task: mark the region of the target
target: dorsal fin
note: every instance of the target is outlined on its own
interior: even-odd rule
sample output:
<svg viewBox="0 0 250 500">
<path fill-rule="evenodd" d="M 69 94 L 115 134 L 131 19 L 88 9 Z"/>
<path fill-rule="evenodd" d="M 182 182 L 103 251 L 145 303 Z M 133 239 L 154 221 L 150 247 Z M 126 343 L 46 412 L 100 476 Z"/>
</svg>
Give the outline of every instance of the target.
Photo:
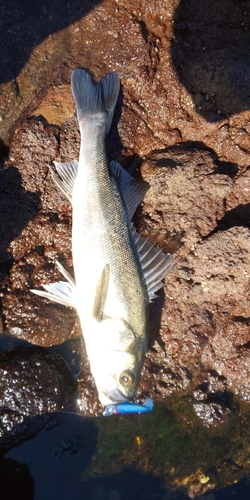
<svg viewBox="0 0 250 500">
<path fill-rule="evenodd" d="M 158 296 L 154 293 L 164 286 L 162 281 L 165 277 L 171 270 L 173 266 L 172 262 L 174 257 L 170 254 L 166 254 L 160 250 L 154 247 L 154 245 L 140 235 L 132 224 L 132 233 L 140 261 L 143 273 L 147 288 L 149 299 L 149 303 Z"/>
<path fill-rule="evenodd" d="M 130 221 L 131 220 L 137 207 L 142 201 L 144 197 L 146 192 L 149 188 L 149 184 L 144 181 L 139 182 L 132 177 L 119 163 L 115 161 L 110 161 L 110 169 L 111 175 L 115 180 L 122 198 L 124 204 L 127 210 Z"/>
</svg>

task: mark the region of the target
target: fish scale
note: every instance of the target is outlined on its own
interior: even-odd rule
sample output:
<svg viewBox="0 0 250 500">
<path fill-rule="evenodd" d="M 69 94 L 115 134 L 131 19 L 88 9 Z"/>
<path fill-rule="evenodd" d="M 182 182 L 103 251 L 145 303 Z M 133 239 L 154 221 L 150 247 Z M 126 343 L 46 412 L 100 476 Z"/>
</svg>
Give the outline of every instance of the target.
<svg viewBox="0 0 250 500">
<path fill-rule="evenodd" d="M 105 143 L 106 135 L 105 127 L 96 127 L 96 120 L 93 130 L 91 118 L 91 127 L 85 119 L 81 129 L 81 139 L 80 160 L 81 168 L 78 172 L 73 193 L 73 222 L 72 245 L 74 266 L 77 286 L 83 284 L 86 288 L 86 268 L 82 262 L 82 255 L 93 256 L 103 264 L 110 263 L 110 276 L 111 282 L 107 296 L 104 311 L 105 315 L 111 317 L 121 317 L 128 322 L 137 335 L 144 336 L 146 311 L 147 303 L 147 291 L 140 268 L 140 264 L 132 246 L 127 214 L 124 207 L 116 184 L 111 181 L 107 164 Z M 99 115 L 99 119 L 103 122 L 103 117 Z M 89 148 L 90 136 L 92 148 Z M 88 212 L 93 212 L 90 218 Z M 81 216 L 81 223 L 77 218 Z"/>
</svg>

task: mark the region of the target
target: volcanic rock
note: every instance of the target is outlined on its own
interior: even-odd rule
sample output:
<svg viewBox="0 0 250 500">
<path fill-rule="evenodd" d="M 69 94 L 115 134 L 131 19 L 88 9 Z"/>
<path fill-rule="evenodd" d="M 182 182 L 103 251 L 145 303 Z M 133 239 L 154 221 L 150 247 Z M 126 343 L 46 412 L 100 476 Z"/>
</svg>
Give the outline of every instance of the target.
<svg viewBox="0 0 250 500">
<path fill-rule="evenodd" d="M 0 30 L 11 22 L 5 45 L 7 52 L 2 55 L 0 128 L 5 162 L 0 171 L 0 274 L 2 301 L 1 326 L 16 336 L 42 346 L 50 346 L 81 335 L 76 312 L 32 295 L 30 289 L 61 278 L 56 267 L 57 259 L 72 273 L 71 238 L 71 206 L 53 183 L 49 169 L 53 161 L 68 161 L 79 156 L 79 132 L 70 87 L 70 73 L 77 65 L 86 68 L 97 80 L 108 72 L 117 70 L 121 79 L 121 89 L 108 142 L 109 158 L 118 160 L 126 169 L 134 158 L 141 167 L 140 174 L 151 186 L 135 216 L 135 224 L 140 232 L 161 248 L 175 255 L 175 269 L 166 277 L 166 286 L 150 309 L 149 349 L 143 372 L 139 395 L 162 398 L 176 391 L 188 393 L 204 382 L 210 371 L 225 379 L 225 388 L 246 400 L 250 400 L 249 365 L 249 228 L 250 208 L 249 185 L 249 26 L 250 12 L 246 2 L 220 1 L 208 0 L 205 6 L 196 0 L 181 1 L 109 0 L 99 1 L 37 2 L 40 18 L 38 27 L 36 9 L 31 8 L 24 20 L 15 0 L 3 6 Z M 81 407 L 91 413 L 97 410 L 96 394 L 85 357 L 80 387 Z"/>
</svg>

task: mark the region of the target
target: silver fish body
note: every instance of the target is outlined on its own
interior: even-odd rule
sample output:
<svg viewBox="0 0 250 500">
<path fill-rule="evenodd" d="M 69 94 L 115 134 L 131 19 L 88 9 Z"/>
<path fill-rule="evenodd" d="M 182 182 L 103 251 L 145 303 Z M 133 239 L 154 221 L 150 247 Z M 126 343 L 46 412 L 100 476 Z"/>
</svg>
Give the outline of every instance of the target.
<svg viewBox="0 0 250 500">
<path fill-rule="evenodd" d="M 81 133 L 81 145 L 78 171 L 73 191 L 72 201 L 73 213 L 72 248 L 76 285 L 80 303 L 77 308 L 93 374 L 99 388 L 106 376 L 106 372 L 112 370 L 115 364 L 119 370 L 117 380 L 107 380 L 99 394 L 102 404 L 107 404 L 106 395 L 112 395 L 117 388 L 122 395 L 125 391 L 124 399 L 132 397 L 135 393 L 147 342 L 147 289 L 140 268 L 140 264 L 130 229 L 131 225 L 114 178 L 110 175 L 106 155 L 106 146 L 107 124 L 109 116 L 106 110 L 94 112 L 78 116 Z M 74 86 L 74 81 L 82 77 L 82 71 L 77 69 L 72 78 L 73 91 L 77 108 L 81 106 L 79 102 L 81 98 Z M 122 374 L 126 377 L 133 379 L 133 383 L 121 386 Z M 104 292 L 105 296 L 102 302 L 100 297 Z M 96 354 L 99 349 L 101 357 Z M 117 82 L 114 89 L 119 88 Z M 132 354 L 124 356 L 128 351 Z"/>
<path fill-rule="evenodd" d="M 109 74 L 96 84 L 85 70 L 77 69 L 72 72 L 72 89 L 76 107 L 81 136 L 79 164 L 75 161 L 66 164 L 56 163 L 52 175 L 56 183 L 71 201 L 73 210 L 72 247 L 75 283 L 65 270 L 59 266 L 67 281 L 44 286 L 46 292 L 36 291 L 39 295 L 75 308 L 78 312 L 91 368 L 96 384 L 100 400 L 103 406 L 117 402 L 129 400 L 135 397 L 147 347 L 148 303 L 162 285 L 162 280 L 171 267 L 172 256 L 164 254 L 137 234 L 131 222 L 131 218 L 137 206 L 141 201 L 147 189 L 146 183 L 138 184 L 116 161 L 108 165 L 106 153 L 106 137 L 110 127 L 119 90 L 119 79 L 116 72 Z"/>
</svg>

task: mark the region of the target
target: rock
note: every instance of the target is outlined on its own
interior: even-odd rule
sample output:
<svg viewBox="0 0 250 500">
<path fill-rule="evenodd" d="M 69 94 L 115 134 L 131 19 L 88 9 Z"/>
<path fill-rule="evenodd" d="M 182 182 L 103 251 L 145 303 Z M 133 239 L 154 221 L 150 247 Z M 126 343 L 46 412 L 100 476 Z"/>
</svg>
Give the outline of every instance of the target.
<svg viewBox="0 0 250 500">
<path fill-rule="evenodd" d="M 61 343 L 76 335 L 73 335 L 76 316 L 73 310 L 67 310 L 62 306 L 53 304 L 43 300 L 39 303 L 35 295 L 30 292 L 25 292 L 22 288 L 7 294 L 4 298 L 4 311 L 9 333 L 37 345 L 49 346 Z"/>
<path fill-rule="evenodd" d="M 226 390 L 227 386 L 227 379 L 214 371 L 214 372 L 203 373 L 203 382 L 192 391 L 192 401 L 194 410 L 196 414 L 201 420 L 204 425 L 209 428 L 219 427 L 227 424 L 231 415 L 233 408 L 233 395 Z"/>
<path fill-rule="evenodd" d="M 88 68 L 97 79 L 109 71 L 117 70 L 121 78 L 124 96 L 120 99 L 115 122 L 118 126 L 119 137 L 115 129 L 111 135 L 111 157 L 125 161 L 127 157 L 138 153 L 142 158 L 155 149 L 161 149 L 182 141 L 198 141 L 213 149 L 220 159 L 245 169 L 248 165 L 249 141 L 249 97 L 248 93 L 249 11 L 241 1 L 236 5 L 230 0 L 222 0 L 220 10 L 214 0 L 207 2 L 205 12 L 197 0 L 183 1 L 134 1 L 130 0 L 115 2 L 111 0 L 84 2 L 73 0 L 66 3 L 57 2 L 38 2 L 36 11 L 29 9 L 28 16 L 21 20 L 17 0 L 5 1 L 0 30 L 7 23 L 5 50 L 2 55 L 0 130 L 1 137 L 9 145 L 14 129 L 14 124 L 18 119 L 41 114 L 52 124 L 61 125 L 74 114 L 69 82 L 72 69 L 77 66 Z M 37 12 L 42 11 L 41 20 L 38 24 Z"/>
<path fill-rule="evenodd" d="M 225 379 L 225 387 L 247 401 L 250 397 L 249 370 L 249 205 L 249 150 L 248 42 L 249 14 L 243 2 L 233 3 L 229 0 L 222 0 L 220 8 L 211 0 L 206 4 L 205 13 L 197 1 L 123 1 L 84 2 L 73 0 L 64 5 L 44 3 L 42 7 L 49 21 L 37 24 L 36 13 L 32 9 L 29 13 L 29 27 L 35 25 L 27 39 L 27 22 L 21 22 L 14 0 L 6 6 L 2 22 L 12 23 L 7 39 L 8 57 L 3 56 L 3 69 L 7 63 L 11 71 L 2 74 L 0 122 L 3 152 L 10 145 L 9 157 L 0 171 L 0 273 L 2 301 L 2 326 L 16 336 L 43 346 L 58 344 L 81 334 L 75 312 L 31 295 L 30 289 L 60 279 L 55 263 L 57 259 L 72 273 L 71 240 L 71 206 L 52 182 L 49 167 L 53 160 L 67 161 L 79 156 L 79 134 L 69 82 L 72 69 L 81 66 L 88 69 L 96 79 L 113 70 L 118 70 L 122 86 L 108 142 L 110 157 L 128 167 L 133 157 L 142 163 L 141 176 L 150 183 L 150 189 L 135 216 L 135 223 L 141 233 L 163 249 L 176 255 L 176 264 L 156 302 L 150 306 L 150 330 L 149 349 L 143 372 L 139 396 L 165 397 L 174 392 L 190 393 L 204 382 L 208 372 L 212 371 Z M 80 381 L 81 409 L 93 414 L 99 410 L 94 384 L 84 354 Z M 21 60 L 15 60 L 17 48 L 25 41 Z"/>
<path fill-rule="evenodd" d="M 140 232 L 163 249 L 176 254 L 176 266 L 166 279 L 166 287 L 156 302 L 150 306 L 150 343 L 139 392 L 139 396 L 165 397 L 177 390 L 186 392 L 195 386 L 197 371 L 203 373 L 204 369 L 213 370 L 226 378 L 226 386 L 245 399 L 250 398 L 250 388 L 248 384 L 248 357 L 249 328 L 247 324 L 249 312 L 246 297 L 248 292 L 249 240 L 249 229 L 239 226 L 227 228 L 226 221 L 229 213 L 240 205 L 247 207 L 247 171 L 235 178 L 235 169 L 231 170 L 210 151 L 193 145 L 180 144 L 151 154 L 142 165 L 141 176 L 151 185 L 142 205 L 136 213 L 135 222 Z M 7 328 L 12 334 L 36 344 L 46 346 L 57 344 L 81 334 L 78 321 L 75 312 L 32 295 L 28 289 L 61 279 L 54 262 L 58 259 L 70 270 L 72 266 L 71 253 L 71 207 L 54 186 L 47 166 L 54 158 L 66 160 L 77 155 L 80 135 L 75 133 L 75 120 L 70 119 L 61 130 L 36 120 L 30 120 L 19 128 L 11 146 L 10 157 L 3 172 L 5 176 L 14 167 L 22 179 L 22 190 L 19 177 L 17 181 L 16 197 L 20 206 L 23 197 L 39 195 L 39 214 L 33 214 L 23 230 L 16 230 L 16 239 L 3 249 L 4 255 L 10 254 L 14 262 L 11 267 L 10 280 L 3 296 L 3 311 Z M 99 411 L 93 380 L 85 362 L 80 383 L 81 388 L 80 409 L 94 414 Z M 240 373 L 235 374 L 233 367 L 243 364 Z M 238 213 L 238 224 L 247 222 Z M 7 181 L 4 192 L 11 191 Z M 11 162 L 16 158 L 15 167 Z M 44 148 L 45 141 L 49 147 Z"/>
<path fill-rule="evenodd" d="M 151 234 L 156 242 L 163 245 L 164 250 L 174 253 L 184 245 L 185 249 L 191 250 L 196 243 L 210 234 L 216 227 L 218 222 L 225 214 L 225 198 L 233 190 L 233 181 L 216 162 L 216 158 L 208 151 L 196 147 L 180 145 L 169 148 L 165 151 L 155 152 L 143 163 L 141 171 L 143 179 L 147 181 L 151 187 L 144 198 L 144 204 L 141 210 L 140 218 L 143 222 L 138 221 L 139 227 L 145 237 Z"/>
<path fill-rule="evenodd" d="M 226 402 L 222 400 L 209 400 L 192 403 L 196 414 L 199 417 L 206 427 L 210 428 L 217 427 L 227 424 L 231 413 L 230 408 Z"/>
<path fill-rule="evenodd" d="M 212 0 L 207 1 L 205 7 L 197 0 L 190 0 L 187 4 L 186 0 L 181 0 L 175 12 L 174 19 L 174 43 L 172 43 L 172 57 L 180 80 L 191 94 L 198 113 L 210 121 L 218 121 L 218 117 L 234 115 L 249 109 L 250 104 L 248 88 L 249 69 L 248 65 L 249 37 L 249 13 L 246 9 L 246 5 L 234 4 L 234 23 L 231 22 L 230 15 L 233 5 L 230 0 L 222 0 L 220 7 Z"/>
<path fill-rule="evenodd" d="M 221 221 L 227 218 L 226 200 L 241 193 L 237 186 L 245 181 L 246 173 L 239 177 L 234 184 L 231 178 L 220 171 L 213 158 L 207 152 L 194 150 L 191 154 L 182 145 L 160 153 L 155 153 L 141 166 L 142 177 L 152 186 L 145 197 L 143 205 L 136 217 L 136 221 L 143 235 L 154 241 L 167 251 L 178 250 L 175 269 L 167 276 L 161 307 L 157 309 L 156 303 L 151 313 L 159 318 L 155 325 L 162 325 L 155 337 L 151 329 L 152 339 L 146 362 L 142 385 L 143 395 L 148 389 L 152 398 L 155 393 L 167 396 L 177 388 L 186 391 L 194 382 L 194 374 L 205 369 L 212 370 L 226 378 L 228 388 L 248 401 L 250 396 L 248 383 L 250 362 L 248 344 L 250 339 L 249 322 L 249 245 L 249 229 L 245 227 L 232 227 L 228 230 L 220 231 Z M 245 219 L 239 216 L 238 223 L 245 224 Z M 240 199 L 246 195 L 243 190 Z"/>
<path fill-rule="evenodd" d="M 0 388 L 1 410 L 0 442 L 1 450 L 6 450 L 37 434 L 51 418 L 50 414 L 54 414 L 65 406 L 72 397 L 76 389 L 76 385 L 72 378 L 68 367 L 63 359 L 55 353 L 49 353 L 44 349 L 36 347 L 26 348 L 20 347 L 13 350 L 0 353 Z"/>
<path fill-rule="evenodd" d="M 80 335 L 74 329 L 76 318 L 74 310 L 67 310 L 62 306 L 43 301 L 38 301 L 29 291 L 30 287 L 39 288 L 44 283 L 62 279 L 55 266 L 55 262 L 58 258 L 63 263 L 66 258 L 71 267 L 71 208 L 69 202 L 62 196 L 52 181 L 48 166 L 58 155 L 59 130 L 55 128 L 34 120 L 18 129 L 11 146 L 9 159 L 2 173 L 4 180 L 2 196 L 5 209 L 3 213 L 2 224 L 3 232 L 5 236 L 2 240 L 2 260 L 6 260 L 9 254 L 15 261 L 12 267 L 10 288 L 11 292 L 3 297 L 5 319 L 9 332 L 38 345 L 46 346 L 62 342 L 72 336 Z M 11 198 L 6 211 L 6 201 Z"/>
</svg>

